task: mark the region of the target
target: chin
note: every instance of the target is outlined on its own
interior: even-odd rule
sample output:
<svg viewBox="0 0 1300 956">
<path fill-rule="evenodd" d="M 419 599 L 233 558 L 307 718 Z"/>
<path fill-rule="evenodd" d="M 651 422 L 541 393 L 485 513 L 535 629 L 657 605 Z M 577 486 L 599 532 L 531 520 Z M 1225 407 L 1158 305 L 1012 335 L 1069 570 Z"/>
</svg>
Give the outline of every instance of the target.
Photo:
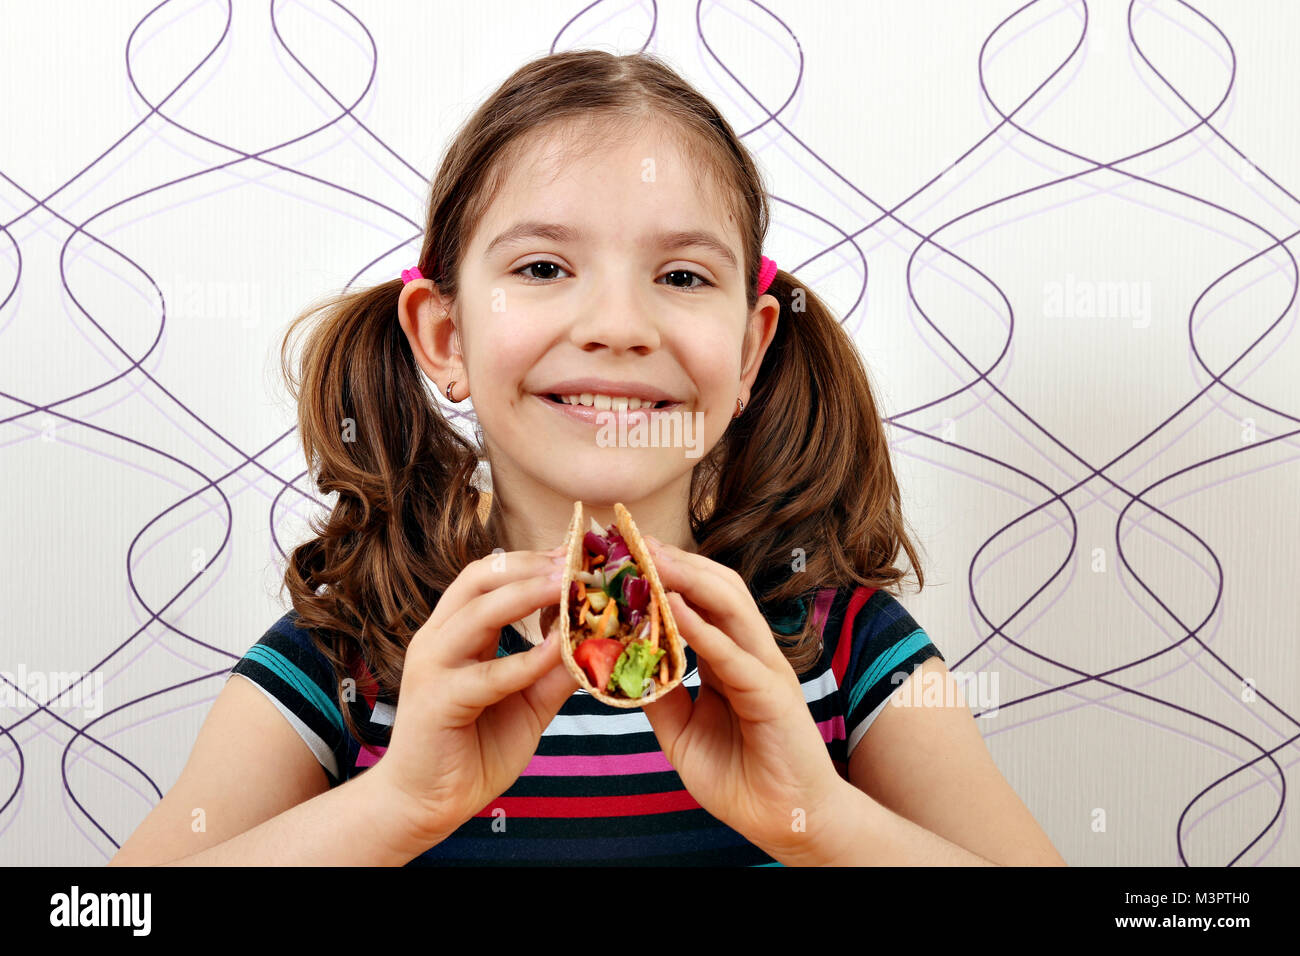
<svg viewBox="0 0 1300 956">
<path fill-rule="evenodd" d="M 656 493 L 675 478 L 675 474 L 665 472 L 661 463 L 651 464 L 637 454 L 641 452 L 668 452 L 674 449 L 593 449 L 592 454 L 575 456 L 561 474 L 552 474 L 547 482 L 550 487 L 570 499 L 587 501 L 630 502 L 640 501 Z M 614 451 L 622 452 L 621 460 L 615 461 Z"/>
</svg>

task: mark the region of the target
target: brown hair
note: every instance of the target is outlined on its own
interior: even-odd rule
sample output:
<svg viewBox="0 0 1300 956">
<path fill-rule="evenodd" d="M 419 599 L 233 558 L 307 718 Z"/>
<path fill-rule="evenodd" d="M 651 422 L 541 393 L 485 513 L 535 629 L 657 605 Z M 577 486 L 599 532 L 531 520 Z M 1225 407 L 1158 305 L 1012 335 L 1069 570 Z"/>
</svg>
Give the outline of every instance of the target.
<svg viewBox="0 0 1300 956">
<path fill-rule="evenodd" d="M 298 405 L 298 423 L 305 456 L 321 493 L 339 493 L 324 525 L 310 524 L 314 537 L 292 550 L 284 578 L 294 609 L 340 680 L 339 702 L 350 733 L 365 743 L 341 685 L 363 661 L 384 699 L 396 700 L 407 644 L 464 566 L 495 547 L 485 524 L 485 494 L 473 485 L 481 453 L 443 416 L 395 315 L 402 282 L 396 277 L 373 287 L 333 294 L 295 317 L 281 346 L 281 366 Z M 854 343 L 824 302 L 783 270 L 767 290 L 781 302 L 778 324 L 744 410 L 692 473 L 690 523 L 701 554 L 737 571 L 770 621 L 794 622 L 772 633 L 798 674 L 809 670 L 822 651 L 808 600 L 818 588 L 855 584 L 894 588 L 905 574 L 892 565 L 903 548 L 923 588 L 922 570 L 902 519 L 900 495 L 872 388 Z M 460 258 L 520 150 L 543 128 L 572 132 L 584 120 L 619 123 L 664 119 L 684 150 L 712 174 L 740 227 L 751 311 L 769 214 L 767 193 L 753 158 L 715 107 L 655 55 L 582 50 L 543 56 L 516 70 L 470 117 L 452 141 L 433 180 L 418 267 L 449 301 L 455 299 Z M 286 352 L 297 326 L 315 315 L 294 377 Z"/>
</svg>

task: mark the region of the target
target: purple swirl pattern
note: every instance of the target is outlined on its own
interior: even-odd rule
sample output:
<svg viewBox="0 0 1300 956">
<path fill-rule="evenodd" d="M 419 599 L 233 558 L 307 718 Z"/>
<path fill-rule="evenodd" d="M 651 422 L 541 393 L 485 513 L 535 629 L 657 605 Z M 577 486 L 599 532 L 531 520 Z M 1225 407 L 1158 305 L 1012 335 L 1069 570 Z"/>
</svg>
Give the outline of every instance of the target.
<svg viewBox="0 0 1300 956">
<path fill-rule="evenodd" d="M 276 345 L 284 320 L 322 290 L 307 215 L 366 231 L 346 259 L 346 286 L 394 278 L 418 250 L 429 161 L 412 162 L 371 115 L 377 101 L 400 96 L 400 117 L 429 113 L 443 87 L 395 90 L 382 81 L 384 40 L 435 29 L 453 41 L 506 44 L 518 32 L 522 64 L 541 21 L 557 49 L 651 50 L 667 57 L 721 106 L 767 168 L 775 212 L 766 252 L 836 305 L 885 396 L 899 470 L 962 500 L 966 593 L 917 597 L 916 614 L 957 670 L 1004 675 L 1014 692 L 975 712 L 999 761 L 1070 863 L 1285 865 L 1300 861 L 1300 839 L 1286 836 L 1287 776 L 1298 754 L 1296 601 L 1245 590 L 1245 565 L 1213 509 L 1235 491 L 1289 548 L 1266 564 L 1295 567 L 1298 385 L 1286 348 L 1296 323 L 1295 197 L 1286 170 L 1258 168 L 1226 133 L 1238 94 L 1237 47 L 1210 4 L 1137 0 L 1112 8 L 1082 0 L 1034 0 L 922 25 L 931 34 L 982 26 L 977 56 L 949 71 L 968 87 L 973 66 L 984 130 L 952 158 L 937 144 L 901 202 L 884 203 L 823 146 L 835 131 L 797 120 L 829 67 L 840 98 L 880 96 L 833 52 L 864 30 L 800 5 L 612 3 L 517 5 L 497 37 L 469 37 L 468 9 L 407 4 L 372 7 L 368 22 L 344 2 L 249 4 L 161 2 L 120 25 L 109 14 L 99 42 L 125 44 L 120 83 L 139 118 L 51 190 L 16 175 L 20 138 L 0 158 L 4 261 L 0 271 L 0 414 L 11 603 L 19 608 L 0 646 L 0 690 L 15 696 L 0 716 L 0 861 L 51 864 L 50 839 L 69 863 L 106 861 L 172 783 L 227 672 L 267 624 L 285 555 L 311 516 L 329 505 L 310 487 L 289 409 L 274 418 L 225 358 L 260 357 Z M 1148 273 L 1162 305 L 1143 340 L 1095 320 L 1085 335 L 1039 309 L 1032 292 L 1059 279 L 1042 236 L 1081 269 L 1096 256 L 1075 246 L 1084 215 L 1123 209 L 1114 231 L 1150 234 L 1153 246 L 1187 252 L 1179 274 Z M 122 606 L 92 619 L 74 597 L 43 613 L 32 594 L 111 571 L 112 527 L 78 540 L 66 480 L 71 473 L 133 486 L 132 495 L 109 493 L 128 537 Z M 101 676 L 103 711 L 88 719 L 9 679 L 17 668 Z M 232 220 L 229 258 L 185 266 L 199 297 L 187 305 L 168 229 L 219 228 Z M 1112 380 L 1134 353 L 1169 361 L 1158 337 L 1186 322 L 1188 384 L 1154 364 L 1146 393 Z M 473 78 L 431 128 L 436 142 L 517 62 Z M 223 628 L 200 616 L 249 593 L 238 570 L 262 574 L 268 601 Z M 59 312 L 32 307 L 42 267 L 57 260 Z M 236 279 L 259 235 L 275 266 L 248 260 L 265 282 L 249 297 Z M 273 61 L 285 86 L 273 92 L 248 79 L 247 63 Z M 918 15 L 899 2 L 867 16 L 916 26 Z M 1248 477 L 1289 478 L 1291 495 L 1258 491 Z M 1098 69 L 1124 89 L 1123 101 L 1096 97 Z M 1232 18 L 1250 36 L 1294 25 Z M 252 303 L 287 287 L 267 323 Z M 442 406 L 468 430 L 478 427 L 470 407 Z M 1054 375 L 1059 397 L 1023 374 Z M 1100 408 L 1080 435 L 1076 408 Z M 239 201 L 267 203 L 241 223 Z M 1161 118 L 1135 124 L 1138 101 Z M 903 382 L 891 366 L 927 371 Z M 21 816 L 29 789 L 41 810 Z M 41 799 L 58 786 L 62 811 Z M 1094 826 L 1100 808 L 1115 833 Z M 894 391 L 915 394 L 896 411 Z M 909 27 L 903 43 L 929 41 Z"/>
</svg>

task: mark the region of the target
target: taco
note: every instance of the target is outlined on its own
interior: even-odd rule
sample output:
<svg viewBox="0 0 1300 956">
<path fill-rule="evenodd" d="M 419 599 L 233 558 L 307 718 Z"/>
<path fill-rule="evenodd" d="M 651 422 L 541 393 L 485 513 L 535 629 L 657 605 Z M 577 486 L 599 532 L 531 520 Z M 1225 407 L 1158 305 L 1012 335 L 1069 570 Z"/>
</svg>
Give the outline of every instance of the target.
<svg viewBox="0 0 1300 956">
<path fill-rule="evenodd" d="M 568 670 L 593 697 L 613 707 L 636 708 L 665 696 L 683 681 L 686 668 L 684 646 L 652 558 L 627 509 L 620 502 L 614 505 L 615 523 L 604 530 L 591 518 L 585 527 L 581 500 L 576 502 L 566 542 L 567 560 L 558 609 L 562 657 Z"/>
</svg>

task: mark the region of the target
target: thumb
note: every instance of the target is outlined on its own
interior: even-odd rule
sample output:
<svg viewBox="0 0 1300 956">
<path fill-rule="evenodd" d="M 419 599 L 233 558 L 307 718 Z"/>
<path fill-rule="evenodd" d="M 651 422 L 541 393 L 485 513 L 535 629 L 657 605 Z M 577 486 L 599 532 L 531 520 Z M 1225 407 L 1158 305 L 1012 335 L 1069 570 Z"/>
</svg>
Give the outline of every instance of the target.
<svg viewBox="0 0 1300 956">
<path fill-rule="evenodd" d="M 671 764 L 675 765 L 672 758 L 677 749 L 677 742 L 683 731 L 691 719 L 694 708 L 694 704 L 685 685 L 681 683 L 661 699 L 645 704 L 642 708 L 660 744 L 661 749 Z"/>
<path fill-rule="evenodd" d="M 545 642 L 527 651 L 524 656 L 530 660 L 534 674 L 541 674 L 530 685 L 523 689 L 522 695 L 545 726 L 552 719 L 567 700 L 579 686 L 578 682 L 563 663 L 559 642 L 563 639 L 557 624 L 548 634 Z"/>
</svg>

